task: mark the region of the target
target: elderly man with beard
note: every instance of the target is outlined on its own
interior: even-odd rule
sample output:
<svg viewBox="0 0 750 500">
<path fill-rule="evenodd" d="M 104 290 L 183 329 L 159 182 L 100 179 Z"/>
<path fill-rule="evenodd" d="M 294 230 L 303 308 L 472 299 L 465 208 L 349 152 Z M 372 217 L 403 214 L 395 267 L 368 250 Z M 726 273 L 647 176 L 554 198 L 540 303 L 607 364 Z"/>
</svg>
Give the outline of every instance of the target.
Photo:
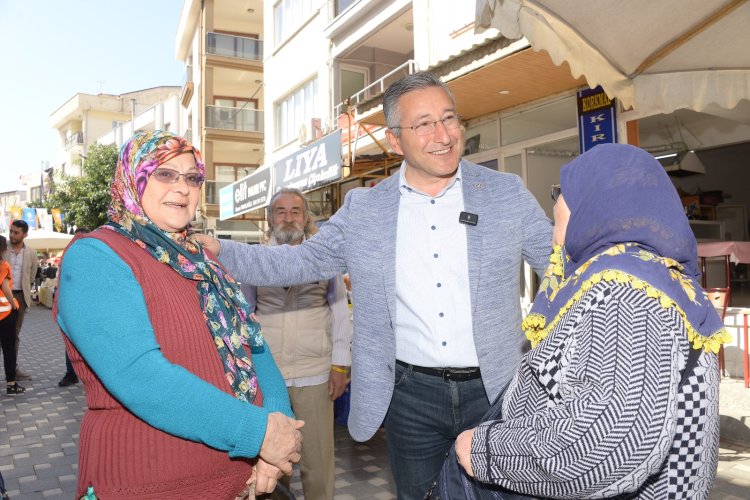
<svg viewBox="0 0 750 500">
<path fill-rule="evenodd" d="M 351 330 L 344 279 L 340 274 L 331 279 L 289 287 L 243 287 L 251 306 L 255 305 L 255 313 L 276 362 L 286 382 L 292 407 L 296 417 L 306 422 L 301 430 L 304 443 L 300 465 L 305 499 L 328 500 L 333 499 L 335 475 L 334 461 L 333 402 L 346 390 L 351 363 Z M 267 211 L 269 227 L 266 237 L 266 245 L 298 245 L 318 231 L 312 219 L 307 201 L 300 190 L 282 187 L 273 197 Z"/>
</svg>

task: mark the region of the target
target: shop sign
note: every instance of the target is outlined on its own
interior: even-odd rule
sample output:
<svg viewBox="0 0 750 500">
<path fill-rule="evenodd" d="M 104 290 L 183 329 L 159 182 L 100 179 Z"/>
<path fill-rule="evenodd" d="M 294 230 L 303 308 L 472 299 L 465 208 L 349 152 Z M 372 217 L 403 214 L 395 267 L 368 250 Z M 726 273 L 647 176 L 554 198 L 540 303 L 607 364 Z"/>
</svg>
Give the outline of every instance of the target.
<svg viewBox="0 0 750 500">
<path fill-rule="evenodd" d="M 303 192 L 307 192 L 332 183 L 341 178 L 342 164 L 341 131 L 337 130 L 295 153 L 284 158 L 274 163 L 274 192 L 280 188 L 287 187 L 296 188 Z"/>
<path fill-rule="evenodd" d="M 271 188 L 271 169 L 267 168 L 261 168 L 248 176 L 234 183 L 224 187 L 219 191 L 220 199 L 220 220 L 225 220 L 251 211 L 266 206 L 270 200 Z"/>
<path fill-rule="evenodd" d="M 616 99 L 610 99 L 599 85 L 594 89 L 589 89 L 577 92 L 578 121 L 579 129 L 579 145 L 580 153 L 584 153 L 598 144 L 617 142 L 616 103 Z"/>
</svg>

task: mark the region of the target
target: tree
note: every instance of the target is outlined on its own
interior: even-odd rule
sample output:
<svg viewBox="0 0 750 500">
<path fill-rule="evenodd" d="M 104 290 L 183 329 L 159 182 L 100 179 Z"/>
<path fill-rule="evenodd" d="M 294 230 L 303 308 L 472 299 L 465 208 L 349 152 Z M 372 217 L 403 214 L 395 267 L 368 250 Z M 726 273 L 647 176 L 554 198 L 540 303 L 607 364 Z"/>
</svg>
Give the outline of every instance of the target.
<svg viewBox="0 0 750 500">
<path fill-rule="evenodd" d="M 49 194 L 43 205 L 49 209 L 58 207 L 65 215 L 65 223 L 94 228 L 107 222 L 107 210 L 110 203 L 110 186 L 114 177 L 118 153 L 118 148 L 114 145 L 104 145 L 94 144 L 89 149 L 87 155 L 81 164 L 81 177 L 62 175 L 55 182 L 54 192 Z"/>
</svg>

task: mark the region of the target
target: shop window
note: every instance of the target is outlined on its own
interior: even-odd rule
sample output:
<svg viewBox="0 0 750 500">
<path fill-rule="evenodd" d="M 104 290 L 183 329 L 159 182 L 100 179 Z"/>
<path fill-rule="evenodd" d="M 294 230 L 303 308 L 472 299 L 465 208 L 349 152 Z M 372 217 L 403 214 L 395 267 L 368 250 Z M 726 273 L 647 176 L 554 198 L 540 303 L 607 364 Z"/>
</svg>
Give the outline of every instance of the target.
<svg viewBox="0 0 750 500">
<path fill-rule="evenodd" d="M 504 146 L 576 127 L 577 123 L 577 112 L 575 96 L 571 96 L 554 102 L 548 103 L 532 109 L 526 110 L 501 118 L 500 122 L 501 128 L 501 145 Z"/>
</svg>

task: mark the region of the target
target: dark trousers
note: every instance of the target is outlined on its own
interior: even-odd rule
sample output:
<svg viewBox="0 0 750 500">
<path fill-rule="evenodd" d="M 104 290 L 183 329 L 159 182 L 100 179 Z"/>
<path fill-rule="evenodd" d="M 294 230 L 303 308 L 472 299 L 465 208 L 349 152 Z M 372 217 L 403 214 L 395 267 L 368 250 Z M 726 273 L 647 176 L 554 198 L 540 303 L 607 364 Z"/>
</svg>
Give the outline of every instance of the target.
<svg viewBox="0 0 750 500">
<path fill-rule="evenodd" d="M 15 346 L 15 331 L 17 316 L 17 310 L 12 310 L 8 316 L 0 321 L 0 345 L 2 348 L 4 369 L 7 382 L 14 382 L 16 377 L 16 364 L 17 358 Z"/>
<path fill-rule="evenodd" d="M 439 474 L 447 453 L 460 433 L 477 425 L 489 407 L 489 403 L 481 378 L 461 382 L 446 381 L 439 377 L 416 372 L 397 363 L 395 370 L 395 383 L 394 392 L 384 424 L 386 432 L 391 469 L 396 483 L 398 500 L 422 500 Z"/>
<path fill-rule="evenodd" d="M 77 377 L 77 376 L 74 370 L 70 359 L 66 351 L 65 354 L 66 371 L 65 375 L 71 377 Z"/>
</svg>

